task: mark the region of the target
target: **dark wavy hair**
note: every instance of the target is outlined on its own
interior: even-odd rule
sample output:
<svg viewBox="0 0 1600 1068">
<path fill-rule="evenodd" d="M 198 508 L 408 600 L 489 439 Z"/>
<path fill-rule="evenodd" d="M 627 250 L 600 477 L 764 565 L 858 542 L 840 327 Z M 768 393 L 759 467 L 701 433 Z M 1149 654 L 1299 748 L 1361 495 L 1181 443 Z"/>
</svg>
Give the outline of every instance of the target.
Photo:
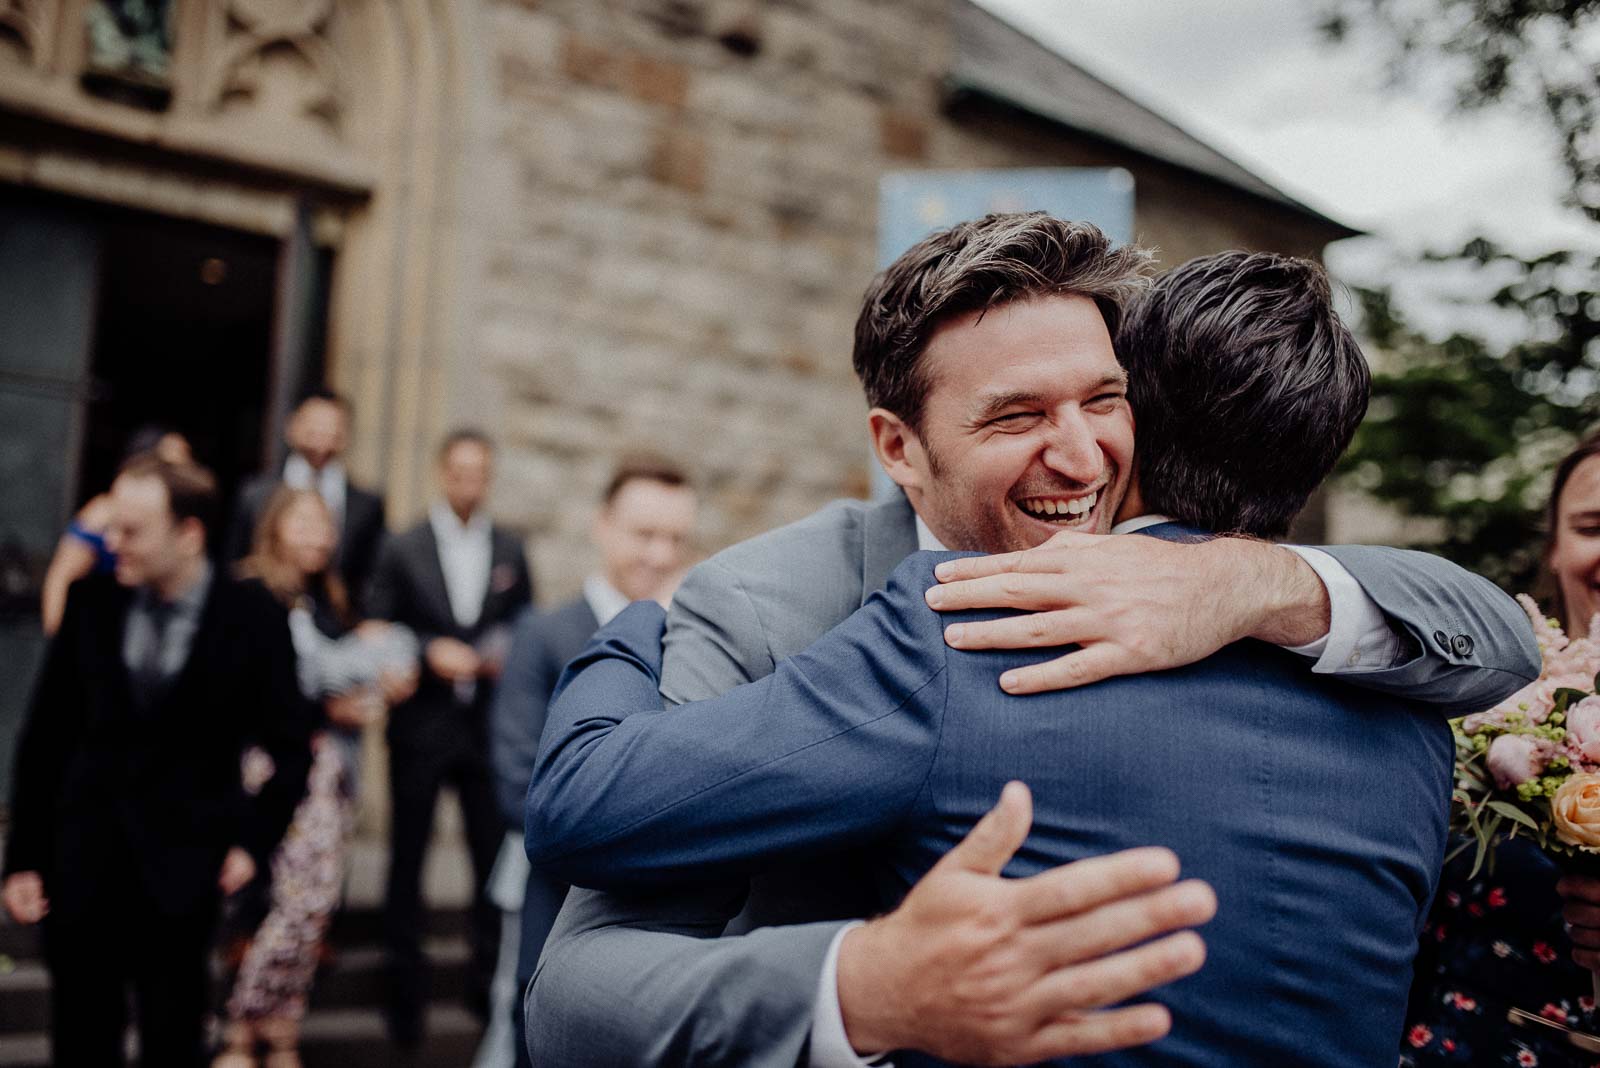
<svg viewBox="0 0 1600 1068">
<path fill-rule="evenodd" d="M 1135 464 L 1145 508 L 1209 530 L 1267 537 L 1281 536 L 1344 451 L 1368 406 L 1371 373 L 1358 344 L 1334 310 L 1330 282 L 1323 268 L 1313 261 L 1266 253 L 1234 251 L 1194 259 L 1163 275 L 1129 311 L 1115 345 L 1129 376 L 1129 399 L 1137 425 Z"/>
<path fill-rule="evenodd" d="M 1059 219 L 1042 212 L 992 214 L 939 231 L 914 245 L 874 279 L 866 292 L 856 324 L 853 363 L 870 405 L 893 412 L 920 434 L 923 409 L 931 383 L 920 360 L 929 341 L 940 326 L 957 316 L 1039 296 L 1078 294 L 1094 299 L 1114 337 L 1128 301 L 1147 286 L 1154 254 L 1132 244 L 1114 248 L 1105 234 L 1092 224 Z"/>
<path fill-rule="evenodd" d="M 1567 626 L 1566 607 L 1559 585 L 1549 564 L 1559 535 L 1560 497 L 1576 469 L 1587 459 L 1600 455 L 1600 428 L 1596 428 L 1584 436 L 1562 459 L 1555 468 L 1550 491 L 1544 512 L 1544 541 L 1540 559 L 1541 563 L 1538 590 L 1541 601 L 1550 605 L 1554 616 Z"/>
</svg>

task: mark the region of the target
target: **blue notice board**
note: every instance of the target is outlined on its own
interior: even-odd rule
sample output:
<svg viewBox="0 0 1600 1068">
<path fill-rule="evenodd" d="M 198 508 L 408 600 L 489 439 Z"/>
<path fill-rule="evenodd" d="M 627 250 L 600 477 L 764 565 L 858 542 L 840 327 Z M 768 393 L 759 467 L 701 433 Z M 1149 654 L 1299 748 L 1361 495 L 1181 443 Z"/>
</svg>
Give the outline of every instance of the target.
<svg viewBox="0 0 1600 1068">
<path fill-rule="evenodd" d="M 1088 221 L 1100 227 L 1115 244 L 1132 241 L 1134 208 L 1134 178 L 1122 168 L 1028 168 L 992 170 L 887 172 L 880 180 L 877 266 L 881 269 L 931 232 L 993 212 L 1042 210 L 1061 218 Z M 896 488 L 873 458 L 873 499 L 883 499 Z"/>
<path fill-rule="evenodd" d="M 1042 210 L 1062 218 L 1090 221 L 1101 228 L 1116 243 L 1126 243 L 1133 238 L 1134 178 L 1122 168 L 1030 168 L 966 171 L 915 171 L 887 172 L 880 180 L 878 244 L 878 268 L 886 267 L 905 250 L 935 230 L 992 212 Z"/>
</svg>

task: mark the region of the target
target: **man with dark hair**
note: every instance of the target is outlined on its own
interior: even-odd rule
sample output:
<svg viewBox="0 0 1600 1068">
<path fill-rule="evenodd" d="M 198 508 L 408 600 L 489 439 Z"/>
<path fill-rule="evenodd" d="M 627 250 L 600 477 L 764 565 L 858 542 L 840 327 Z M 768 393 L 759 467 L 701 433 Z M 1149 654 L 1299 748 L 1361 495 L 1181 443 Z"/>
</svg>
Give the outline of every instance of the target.
<svg viewBox="0 0 1600 1068">
<path fill-rule="evenodd" d="M 234 893 L 265 868 L 304 790 L 314 712 L 299 692 L 286 614 L 262 585 L 217 575 L 205 555 L 206 531 L 216 507 L 216 481 L 202 468 L 145 455 L 128 462 L 112 485 L 108 542 L 116 557 L 115 575 L 92 575 L 71 586 L 61 628 L 50 647 L 17 748 L 3 902 L 16 922 L 43 923 L 46 960 L 52 975 L 53 1063 L 65 1065 L 122 1064 L 128 988 L 133 987 L 144 1064 L 193 1065 L 200 1063 L 210 942 L 222 897 Z M 276 773 L 253 799 L 241 787 L 241 756 L 247 745 L 261 745 L 272 758 Z"/>
<path fill-rule="evenodd" d="M 424 521 L 387 542 L 379 556 L 367 602 L 371 617 L 401 623 L 418 636 L 420 681 L 415 694 L 392 709 L 387 730 L 390 756 L 391 851 L 384 924 L 389 960 L 388 1022 L 391 1038 L 410 1048 L 422 1040 L 427 968 L 422 952 L 421 876 L 440 788 L 453 785 L 463 814 L 476 891 L 473 908 L 473 958 L 468 997 L 470 1006 L 486 1015 L 499 935 L 498 913 L 487 894 L 487 882 L 502 835 L 489 764 L 487 715 L 504 656 L 510 622 L 533 600 L 532 584 L 520 537 L 492 523 L 487 508 L 493 465 L 493 445 L 481 430 L 461 429 L 448 434 L 439 450 L 437 472 L 441 494 Z"/>
<path fill-rule="evenodd" d="M 350 482 L 342 459 L 348 443 L 351 411 L 347 398 L 321 386 L 307 392 L 293 410 L 284 431 L 289 453 L 280 472 L 253 477 L 241 488 L 225 545 L 225 558 L 235 562 L 250 553 L 258 519 L 274 489 L 282 483 L 298 489 L 315 489 L 326 503 L 340 534 L 334 563 L 353 603 L 359 607 L 386 533 L 384 498 Z"/>
<path fill-rule="evenodd" d="M 989 576 L 928 592 L 932 603 L 1054 609 L 1032 617 L 963 622 L 950 628 L 952 644 L 1008 649 L 1078 643 L 1067 656 L 1006 671 L 1000 686 L 1016 694 L 1191 664 L 1249 636 L 1296 652 L 1307 668 L 1371 690 L 1451 708 L 1488 706 L 1537 672 L 1537 654 L 1516 604 L 1477 578 L 1426 556 L 1389 550 L 1286 548 L 1234 537 L 1189 544 L 1086 536 L 1111 532 L 1133 471 L 1133 421 L 1109 331 L 1144 284 L 1148 256 L 1115 249 L 1097 228 L 1036 213 L 989 216 L 930 236 L 891 265 L 869 290 L 857 325 L 855 366 L 879 405 L 867 414 L 877 459 L 904 493 L 879 503 L 839 502 L 807 519 L 726 550 L 691 571 L 673 601 L 662 667 L 662 695 L 671 703 L 705 699 L 764 676 L 857 610 L 917 548 L 1054 553 L 1007 564 L 1029 574 Z M 877 906 L 858 856 L 763 869 L 748 885 L 722 883 L 660 902 L 586 891 L 569 894 L 529 993 L 530 1038 L 566 1065 L 632 1061 L 826 1066 L 860 1063 L 850 1040 L 865 1020 L 889 1044 L 957 1058 L 974 1049 L 1008 1050 L 1022 1062 L 1147 1042 L 1160 1031 L 1083 1009 L 1108 988 L 1130 995 L 1181 976 L 1198 964 L 1190 955 L 1150 959 L 1126 948 L 1197 920 L 1196 903 L 1171 886 L 1177 871 L 1133 850 L 1090 869 L 1073 864 L 1020 884 L 1001 879 L 991 823 L 950 862 L 930 870 L 918 888 L 943 910 L 900 909 L 869 923 L 865 941 L 837 918 L 866 915 Z M 990 1006 L 960 997 L 985 971 L 967 947 L 990 944 L 1031 964 L 1001 975 Z M 1473 656 L 1438 648 L 1425 636 L 1472 621 Z M 704 940 L 743 901 L 746 909 L 729 933 L 762 927 L 747 937 Z M 1061 937 L 1068 920 L 1100 931 L 1092 945 Z M 1070 555 L 1035 547 L 1069 538 L 1091 543 Z M 877 962 L 875 982 L 844 981 Z M 599 990 L 614 994 L 603 1010 L 594 1005 Z"/>
<path fill-rule="evenodd" d="M 623 458 L 604 488 L 590 534 L 599 555 L 599 568 L 584 580 L 581 595 L 543 614 L 529 607 L 517 622 L 492 709 L 492 751 L 499 801 L 509 834 L 499 864 L 523 874 L 519 924 L 520 948 L 516 955 L 512 1020 L 518 1065 L 530 1064 L 524 1035 L 521 992 L 531 980 L 543 945 L 567 891 L 566 885 L 528 867 L 522 847 L 523 809 L 551 694 L 564 666 L 600 627 L 633 601 L 650 600 L 666 605 L 685 568 L 697 514 L 697 496 L 685 470 L 663 457 L 640 454 Z"/>
<path fill-rule="evenodd" d="M 1038 801 L 1031 839 L 1009 869 L 1018 876 L 1152 842 L 1175 850 L 1189 875 L 1214 887 L 1219 911 L 1206 930 L 1207 967 L 1144 1004 L 1105 1014 L 1173 1028 L 1167 1041 L 1113 1059 L 1126 1065 L 1378 1065 L 1395 1054 L 1407 1001 L 1416 936 L 1437 884 L 1445 843 L 1453 748 L 1445 718 L 1425 706 L 1358 690 L 1303 671 L 1283 650 L 1239 641 L 1190 666 L 1022 699 L 995 688 L 994 677 L 1040 655 L 951 651 L 925 599 L 944 554 L 917 553 L 895 570 L 884 594 L 763 680 L 665 715 L 627 717 L 627 710 L 659 710 L 661 611 L 637 606 L 600 634 L 555 704 L 527 814 L 531 859 L 583 885 L 635 892 L 695 875 L 726 875 L 848 842 L 874 841 L 873 874 L 889 903 L 911 890 L 898 912 L 936 909 L 936 899 L 912 887 L 1014 779 L 1027 781 Z M 1332 467 L 1366 408 L 1369 378 L 1357 344 L 1338 320 L 1320 267 L 1282 257 L 1236 253 L 1196 261 L 1159 280 L 1124 326 L 1132 383 L 1179 383 L 1185 403 L 1141 411 L 1137 473 L 1118 517 L 1172 542 L 1208 538 L 1216 528 L 1259 537 L 1281 532 Z M 847 933 L 858 949 L 840 962 L 839 990 L 882 991 L 918 953 L 886 923 Z M 849 1033 L 856 1048 L 893 1049 L 902 1036 L 862 1013 Z M 1132 991 L 1081 981 L 1079 1009 L 1094 1010 Z M 1032 1048 L 973 1048 L 960 1059 L 1034 1059 Z M 1196 427 L 1217 427 L 1231 449 L 1196 440 Z M 1183 952 L 1185 935 L 1135 951 Z M 1152 499 L 1168 501 L 1169 516 L 1146 514 Z M 1178 481 L 1146 489 L 1155 471 Z M 1203 885 L 1179 888 L 1204 902 Z M 1026 807 L 1014 786 L 1008 804 Z"/>
</svg>

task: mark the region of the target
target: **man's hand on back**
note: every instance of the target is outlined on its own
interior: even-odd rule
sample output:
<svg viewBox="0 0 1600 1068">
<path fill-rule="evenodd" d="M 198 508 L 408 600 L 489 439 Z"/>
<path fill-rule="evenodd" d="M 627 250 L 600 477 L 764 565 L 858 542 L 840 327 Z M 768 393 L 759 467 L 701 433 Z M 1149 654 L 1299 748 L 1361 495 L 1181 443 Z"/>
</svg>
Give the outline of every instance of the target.
<svg viewBox="0 0 1600 1068">
<path fill-rule="evenodd" d="M 838 958 L 838 993 L 847 1036 L 859 1052 L 914 1048 L 959 1063 L 1009 1065 L 1125 1048 L 1155 1041 L 1171 1028 L 1168 1010 L 1155 1004 L 1105 1008 L 1195 972 L 1204 963 L 1204 943 L 1189 927 L 1207 922 L 1216 912 L 1216 896 L 1202 881 L 1177 882 L 1178 860 L 1168 849 L 1138 849 L 1069 864 L 1026 879 L 1004 879 L 999 873 L 1026 838 L 1031 824 L 1031 799 L 1026 787 L 1014 782 L 1004 790 L 998 805 L 915 886 L 896 910 L 844 935 Z"/>
<path fill-rule="evenodd" d="M 1326 589 L 1311 567 L 1292 551 L 1267 543 L 1240 538 L 1220 538 L 1201 543 L 1175 543 L 1147 537 L 1091 535 L 1064 531 L 1036 548 L 1019 552 L 946 561 L 935 572 L 942 583 L 928 590 L 928 604 L 939 611 L 1004 608 L 1024 610 L 1032 614 L 982 622 L 954 624 L 946 629 L 947 644 L 959 649 L 1082 647 L 1055 660 L 1005 672 L 1001 687 L 1014 695 L 1064 689 L 1111 677 L 1162 670 L 1197 662 L 1236 640 L 1250 637 L 1285 646 L 1305 645 L 1328 633 L 1331 609 Z"/>
</svg>

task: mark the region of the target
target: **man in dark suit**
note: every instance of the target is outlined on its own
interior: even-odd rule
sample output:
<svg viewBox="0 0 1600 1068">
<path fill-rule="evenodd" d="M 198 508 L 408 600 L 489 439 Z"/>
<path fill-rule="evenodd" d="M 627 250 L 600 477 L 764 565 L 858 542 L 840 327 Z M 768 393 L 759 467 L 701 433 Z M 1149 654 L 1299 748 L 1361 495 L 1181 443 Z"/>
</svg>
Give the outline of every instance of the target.
<svg viewBox="0 0 1600 1068">
<path fill-rule="evenodd" d="M 293 411 L 284 432 L 290 451 L 281 472 L 259 475 L 247 481 L 241 489 L 224 549 L 224 559 L 238 561 L 250 553 L 257 523 L 274 489 L 280 484 L 317 491 L 328 506 L 340 534 L 334 562 L 353 602 L 359 609 L 386 532 L 384 498 L 350 482 L 342 460 L 348 442 L 351 411 L 348 400 L 333 391 L 320 388 L 307 393 Z"/>
<path fill-rule="evenodd" d="M 592 539 L 600 555 L 600 570 L 585 579 L 581 595 L 546 614 L 527 609 L 517 623 L 503 673 L 497 685 L 492 714 L 492 752 L 500 809 L 509 831 L 501 863 L 527 869 L 522 843 L 523 809 L 551 693 L 565 664 L 581 650 L 594 631 L 635 600 L 651 600 L 665 605 L 684 569 L 697 512 L 696 495 L 683 469 L 660 457 L 639 456 L 623 459 L 606 486 L 592 528 Z M 521 992 L 531 979 L 542 947 L 567 891 L 566 885 L 537 871 L 527 870 L 519 924 L 512 1019 L 518 1065 L 530 1065 L 524 1034 Z"/>
<path fill-rule="evenodd" d="M 286 612 L 261 585 L 219 575 L 205 556 L 206 526 L 216 502 L 215 480 L 201 468 L 145 457 L 130 461 L 112 485 L 109 542 L 117 558 L 115 575 L 90 576 L 71 587 L 61 628 L 50 648 L 17 750 L 10 837 L 5 858 L 4 901 L 14 920 L 43 923 L 46 960 L 51 970 L 54 1063 L 65 1065 L 122 1064 L 128 986 L 134 991 L 144 1065 L 194 1065 L 201 1058 L 208 948 L 221 901 L 263 871 L 305 788 L 313 710 L 299 692 Z M 241 787 L 241 754 L 247 745 L 260 744 L 272 758 L 276 773 L 253 799 Z"/>
<path fill-rule="evenodd" d="M 1385 1065 L 1395 1058 L 1419 929 L 1436 887 L 1445 844 L 1454 745 L 1438 710 L 1301 670 L 1292 653 L 1253 641 L 1237 642 L 1190 666 L 1025 697 L 1002 691 L 997 681 L 1060 652 L 947 648 L 944 627 L 996 618 L 992 612 L 939 616 L 927 603 L 946 553 L 915 553 L 858 613 L 762 681 L 666 713 L 626 716 L 628 709 L 659 709 L 661 612 L 635 605 L 599 634 L 554 702 L 527 813 L 529 855 L 575 883 L 634 891 L 690 878 L 744 873 L 779 856 L 815 856 L 846 843 L 872 843 L 874 876 L 886 905 L 905 893 L 972 829 L 1007 781 L 1026 779 L 1039 802 L 1029 839 L 1026 792 L 1004 791 L 1007 873 L 1023 877 L 1137 845 L 1165 845 L 1216 892 L 1217 917 L 1206 930 L 1204 969 L 1157 992 L 1154 1004 L 1108 1008 L 1139 992 L 1141 977 L 1178 955 L 1201 962 L 1192 932 L 1146 942 L 1179 906 L 1199 907 L 1211 896 L 1198 882 L 1165 889 L 1161 909 L 1130 901 L 1122 913 L 1149 926 L 1080 932 L 1103 951 L 1134 946 L 1062 977 L 1074 1030 L 1134 1033 L 1168 1038 L 1104 1063 L 1208 1066 Z M 1140 434 L 1133 485 L 1118 510 L 1119 526 L 1169 540 L 1208 538 L 1213 530 L 1279 537 L 1343 450 L 1366 408 L 1369 377 L 1358 347 L 1333 313 L 1327 279 L 1314 263 L 1232 252 L 1192 262 L 1164 277 L 1130 313 L 1119 339 Z M 903 987 L 923 962 L 916 943 L 890 932 L 940 908 L 919 885 L 890 916 L 846 932 L 856 950 L 839 958 L 840 996 Z M 870 1012 L 845 1018 L 851 1046 L 861 1052 L 911 1045 L 917 1034 L 884 1029 Z M 1016 954 L 995 962 L 981 991 L 989 1012 L 1007 1014 L 1008 981 L 1026 982 L 1032 962 Z M 1386 612 L 1440 581 L 1408 567 L 1373 593 Z M 1427 610 L 1474 634 L 1495 621 L 1459 602 Z M 965 1048 L 956 1057 L 1000 1064 L 1039 1059 L 1000 1044 Z M 1063 933 L 1080 908 L 1063 899 Z M 1414 635 L 1420 623 L 1402 610 L 1395 619 Z"/>
<path fill-rule="evenodd" d="M 489 765 L 487 715 L 509 637 L 509 624 L 532 600 L 532 581 L 519 537 L 491 523 L 486 507 L 492 477 L 493 445 L 477 430 L 457 430 L 447 436 L 437 454 L 441 499 L 432 505 L 427 519 L 384 544 L 369 592 L 367 608 L 371 617 L 400 623 L 416 633 L 421 651 L 421 679 L 415 695 L 392 709 L 388 729 L 391 800 L 391 860 L 384 917 L 390 976 L 389 1025 L 392 1038 L 409 1047 L 421 1042 L 426 976 L 420 942 L 423 922 L 419 883 L 441 785 L 452 784 L 460 801 L 474 873 L 473 969 L 468 1000 L 484 1012 L 498 944 L 498 913 L 488 898 L 486 884 L 502 835 Z"/>
</svg>

